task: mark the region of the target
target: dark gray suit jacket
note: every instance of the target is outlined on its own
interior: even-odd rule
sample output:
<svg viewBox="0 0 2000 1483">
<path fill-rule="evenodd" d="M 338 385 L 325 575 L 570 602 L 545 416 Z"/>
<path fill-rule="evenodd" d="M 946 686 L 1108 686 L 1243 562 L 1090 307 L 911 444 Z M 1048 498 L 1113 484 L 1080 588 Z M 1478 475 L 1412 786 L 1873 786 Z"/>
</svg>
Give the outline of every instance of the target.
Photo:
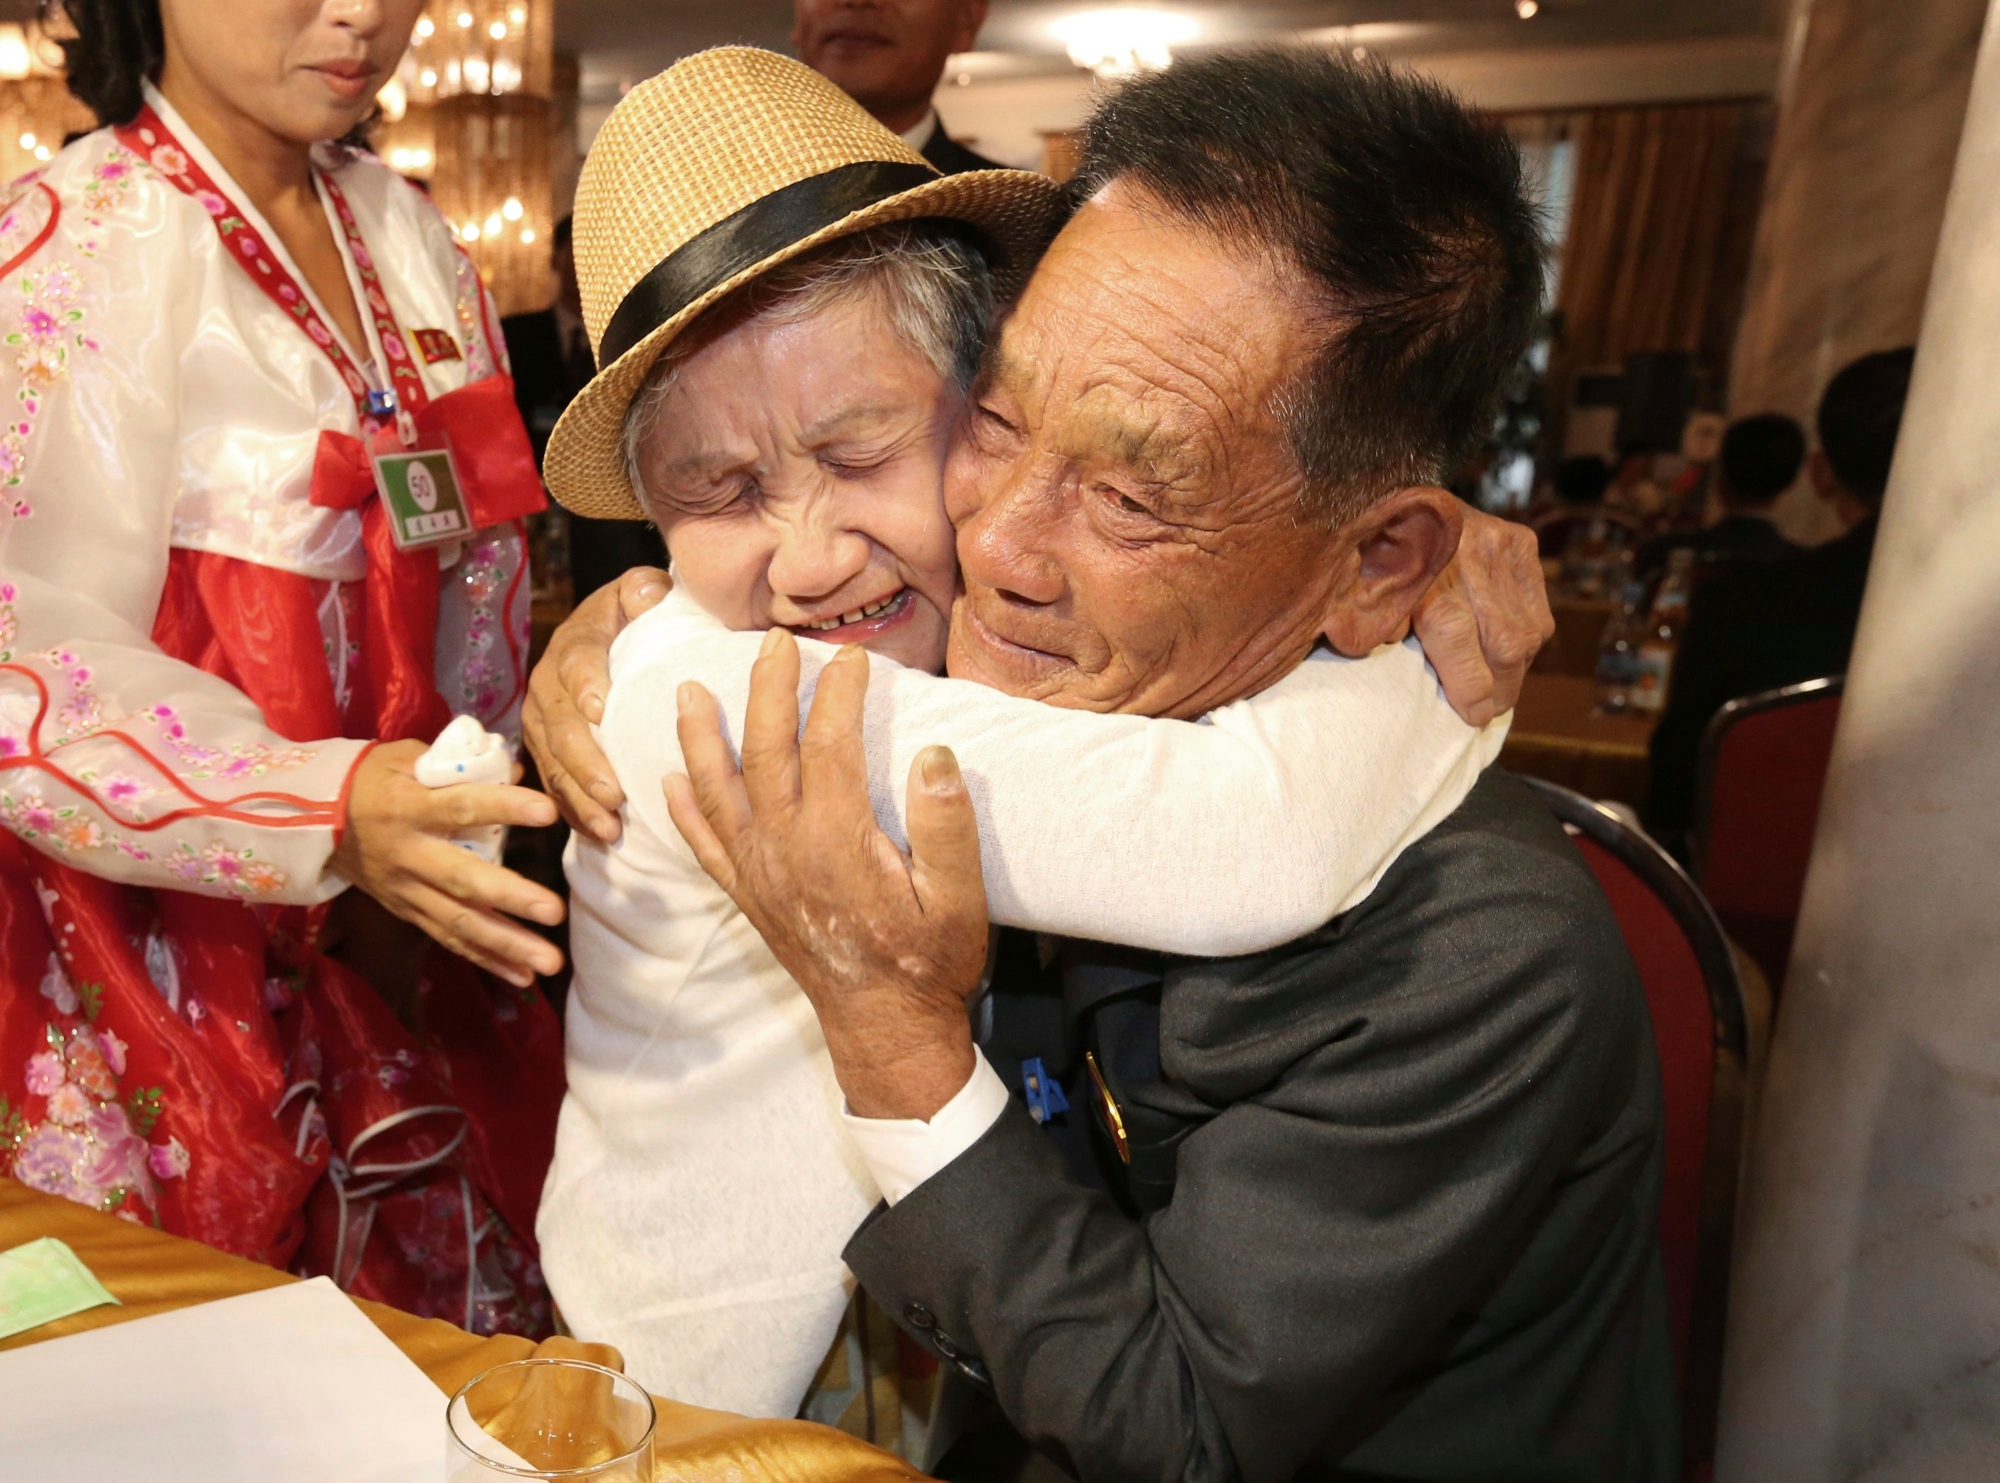
<svg viewBox="0 0 2000 1483">
<path fill-rule="evenodd" d="M 935 126 L 920 152 L 932 166 L 945 175 L 1008 168 L 973 151 L 951 138 L 940 121 Z"/>
<path fill-rule="evenodd" d="M 877 1208 L 844 1253 L 863 1286 L 956 1376 L 989 1387 L 1009 1425 L 964 1437 L 947 1462 L 946 1475 L 1037 1477 L 1051 1459 L 1084 1480 L 1470 1479 L 1663 1483 L 1679 1472 L 1671 1348 L 1655 1231 L 1663 1134 L 1658 1072 L 1643 992 L 1607 904 L 1574 846 L 1518 780 L 1490 772 L 1458 811 L 1401 857 L 1365 903 L 1281 950 L 1229 961 L 1168 959 L 1072 944 L 1044 971 L 1019 933 L 997 972 L 988 1053 L 1018 1099 L 978 1144 L 891 1209 Z M 1064 1078 L 1073 1110 L 1039 1129 L 1020 1102 L 1019 1057 L 1032 1050 Z M 1104 1072 L 1130 1136 L 1131 1164 L 1118 1158 L 1091 1096 L 1086 1051 Z"/>
</svg>

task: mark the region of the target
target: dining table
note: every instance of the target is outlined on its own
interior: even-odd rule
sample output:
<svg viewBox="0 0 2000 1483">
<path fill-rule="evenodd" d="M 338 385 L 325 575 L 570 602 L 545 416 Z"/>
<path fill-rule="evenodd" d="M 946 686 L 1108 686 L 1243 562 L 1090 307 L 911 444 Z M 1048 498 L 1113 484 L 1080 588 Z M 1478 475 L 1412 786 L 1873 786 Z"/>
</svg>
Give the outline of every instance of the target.
<svg viewBox="0 0 2000 1483">
<path fill-rule="evenodd" d="M 1499 763 L 1508 770 L 1565 786 L 1594 800 L 1610 799 L 1638 807 L 1647 786 L 1650 739 L 1658 717 L 1636 711 L 1611 716 L 1595 711 L 1595 682 L 1588 676 L 1532 671 L 1526 677 Z"/>
<path fill-rule="evenodd" d="M 0 1340 L 1 1351 L 301 1280 L 290 1274 L 99 1212 L 0 1176 L 0 1252 L 48 1236 L 69 1246 L 119 1303 L 90 1309 Z M 657 1398 L 655 1479 L 677 1483 L 906 1483 L 924 1476 L 897 1458 L 839 1430 L 803 1421 L 755 1419 Z M 438 1422 L 443 1428 L 446 1401 L 460 1386 L 496 1365 L 528 1356 L 535 1347 L 528 1339 L 510 1335 L 478 1336 L 441 1319 L 422 1318 L 373 1301 L 350 1299 L 439 1389 Z"/>
<path fill-rule="evenodd" d="M 1538 673 L 1583 676 L 1594 676 L 1603 631 L 1615 610 L 1615 604 L 1607 598 L 1551 593 L 1549 602 L 1556 629 L 1534 659 L 1533 670 Z"/>
</svg>

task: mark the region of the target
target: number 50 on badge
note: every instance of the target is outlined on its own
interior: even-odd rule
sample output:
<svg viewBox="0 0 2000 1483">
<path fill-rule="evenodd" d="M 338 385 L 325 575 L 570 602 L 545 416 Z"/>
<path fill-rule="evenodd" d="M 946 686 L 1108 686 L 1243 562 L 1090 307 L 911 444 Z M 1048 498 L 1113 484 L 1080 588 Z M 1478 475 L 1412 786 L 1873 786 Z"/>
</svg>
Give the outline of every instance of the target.
<svg viewBox="0 0 2000 1483">
<path fill-rule="evenodd" d="M 373 459 L 379 493 L 390 516 L 391 534 L 399 550 L 427 546 L 471 535 L 472 527 L 450 452 L 444 448 L 380 454 Z"/>
</svg>

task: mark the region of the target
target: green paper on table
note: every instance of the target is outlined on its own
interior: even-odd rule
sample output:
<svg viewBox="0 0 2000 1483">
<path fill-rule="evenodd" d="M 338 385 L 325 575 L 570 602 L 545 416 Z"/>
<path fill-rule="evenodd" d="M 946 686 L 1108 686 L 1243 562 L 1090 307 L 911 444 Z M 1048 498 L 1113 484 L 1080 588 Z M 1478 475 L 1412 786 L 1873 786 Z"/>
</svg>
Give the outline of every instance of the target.
<svg viewBox="0 0 2000 1483">
<path fill-rule="evenodd" d="M 0 1340 L 98 1305 L 118 1303 L 67 1244 L 55 1238 L 42 1238 L 0 1253 Z"/>
</svg>

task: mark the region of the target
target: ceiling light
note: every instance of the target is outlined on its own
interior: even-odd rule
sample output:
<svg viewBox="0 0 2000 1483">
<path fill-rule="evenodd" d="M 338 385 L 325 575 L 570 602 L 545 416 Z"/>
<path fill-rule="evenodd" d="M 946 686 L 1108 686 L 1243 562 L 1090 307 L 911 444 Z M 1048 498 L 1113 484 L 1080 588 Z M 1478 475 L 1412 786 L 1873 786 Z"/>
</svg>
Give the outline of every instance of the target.
<svg viewBox="0 0 2000 1483">
<path fill-rule="evenodd" d="M 35 147 L 37 142 L 36 136 L 31 132 L 25 132 L 19 136 L 19 146 L 24 150 L 32 151 Z"/>
<path fill-rule="evenodd" d="M 380 91 L 377 96 L 378 103 L 386 120 L 393 123 L 401 120 L 407 112 L 407 94 L 400 79 L 392 78 Z"/>
<path fill-rule="evenodd" d="M 1533 18 L 1539 11 L 1539 5 L 1538 0 L 1515 0 L 1515 9 L 1518 17 L 1524 21 Z"/>
<path fill-rule="evenodd" d="M 427 16 L 419 19 L 416 24 L 415 33 L 418 39 L 425 39 L 434 34 L 435 28 L 434 22 Z"/>
<path fill-rule="evenodd" d="M 1193 17 L 1166 11 L 1137 8 L 1117 8 L 1076 13 L 1057 21 L 1051 28 L 1054 37 L 1063 42 L 1073 63 L 1107 79 L 1129 77 L 1143 71 L 1164 69 L 1172 64 L 1171 46 L 1191 40 L 1200 30 Z"/>
<path fill-rule="evenodd" d="M 523 4 L 514 4 L 508 10 L 507 17 L 510 23 L 516 26 L 522 26 L 526 24 L 528 18 L 527 9 Z"/>
<path fill-rule="evenodd" d="M 45 162 L 51 159 L 52 155 L 50 147 L 44 144 L 36 146 L 33 152 L 34 156 L 37 160 Z"/>
<path fill-rule="evenodd" d="M 463 29 L 470 29 L 475 20 L 469 11 L 460 11 L 455 18 L 456 24 Z"/>
<path fill-rule="evenodd" d="M 21 24 L 9 22 L 0 25 L 0 77 L 9 80 L 20 80 L 28 77 L 33 67 L 26 32 Z"/>
<path fill-rule="evenodd" d="M 524 227 L 519 234 L 519 241 L 525 245 L 532 245 L 536 239 L 536 233 L 532 228 Z"/>
<path fill-rule="evenodd" d="M 524 213 L 524 209 L 520 201 L 514 197 L 508 197 L 501 208 L 501 215 L 508 221 L 519 221 Z"/>
<path fill-rule="evenodd" d="M 424 69 L 420 75 L 420 84 L 426 88 L 431 88 L 436 86 L 438 79 L 437 73 L 432 69 Z"/>
<path fill-rule="evenodd" d="M 488 27 L 488 34 L 490 38 L 497 41 L 505 39 L 508 33 L 507 23 L 503 21 L 495 21 Z"/>
</svg>

